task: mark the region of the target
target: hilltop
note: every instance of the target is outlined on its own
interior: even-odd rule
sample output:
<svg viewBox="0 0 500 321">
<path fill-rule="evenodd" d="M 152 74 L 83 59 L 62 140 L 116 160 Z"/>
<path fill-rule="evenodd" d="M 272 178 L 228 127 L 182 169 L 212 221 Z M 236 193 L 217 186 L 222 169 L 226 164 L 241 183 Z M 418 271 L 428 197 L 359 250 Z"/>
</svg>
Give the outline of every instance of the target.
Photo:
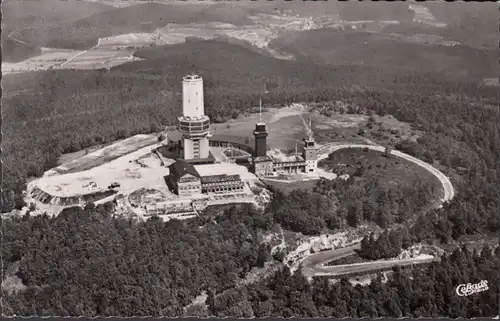
<svg viewBox="0 0 500 321">
<path fill-rule="evenodd" d="M 152 132 L 164 125 L 172 125 L 180 111 L 180 80 L 185 74 L 195 70 L 204 77 L 206 111 L 214 122 L 220 122 L 250 111 L 257 101 L 264 84 L 273 89 L 263 98 L 267 106 L 278 106 L 294 102 L 309 101 L 353 101 L 377 110 L 396 112 L 407 121 L 415 121 L 415 112 L 422 113 L 418 119 L 431 118 L 426 122 L 433 122 L 436 113 L 455 115 L 459 107 L 468 109 L 470 105 L 447 107 L 451 102 L 439 102 L 443 106 L 436 110 L 435 103 L 421 106 L 421 97 L 446 97 L 450 94 L 492 100 L 498 96 L 495 90 L 436 74 L 411 72 L 401 67 L 381 68 L 370 66 L 323 66 L 306 60 L 301 62 L 276 59 L 227 42 L 207 41 L 195 41 L 180 44 L 140 50 L 136 55 L 146 60 L 121 65 L 110 70 L 89 70 L 85 71 L 57 70 L 10 75 L 3 78 L 3 118 L 5 122 L 3 140 L 5 172 L 5 188 L 21 193 L 26 175 L 36 175 L 49 168 L 61 153 L 76 151 L 93 145 L 140 133 Z M 489 113 L 488 109 L 474 107 L 476 112 Z M 6 202 L 6 207 L 13 206 L 13 199 Z M 390 103 L 385 101 L 390 94 Z"/>
</svg>

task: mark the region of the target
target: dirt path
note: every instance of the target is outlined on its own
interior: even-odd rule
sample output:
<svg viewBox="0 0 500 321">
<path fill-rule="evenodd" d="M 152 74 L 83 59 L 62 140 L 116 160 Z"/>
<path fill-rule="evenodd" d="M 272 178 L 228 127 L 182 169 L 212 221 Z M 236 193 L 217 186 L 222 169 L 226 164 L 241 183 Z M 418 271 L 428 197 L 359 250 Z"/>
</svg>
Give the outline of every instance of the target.
<svg viewBox="0 0 500 321">
<path fill-rule="evenodd" d="M 91 48 L 78 53 L 59 65 L 58 67 L 65 67 L 63 66 L 70 62 L 74 59 L 86 53 L 90 50 L 97 49 L 100 44 L 101 38 L 99 38 L 97 44 Z"/>
</svg>

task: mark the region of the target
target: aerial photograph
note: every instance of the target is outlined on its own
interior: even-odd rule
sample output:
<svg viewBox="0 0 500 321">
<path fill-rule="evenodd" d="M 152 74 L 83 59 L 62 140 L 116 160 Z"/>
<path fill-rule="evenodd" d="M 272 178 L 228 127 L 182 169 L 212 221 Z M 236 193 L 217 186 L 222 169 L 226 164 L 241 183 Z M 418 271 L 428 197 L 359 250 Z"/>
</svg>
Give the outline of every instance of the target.
<svg viewBox="0 0 500 321">
<path fill-rule="evenodd" d="M 499 3 L 427 1 L 374 2 L 370 1 L 132 0 L 2 0 L 1 152 L 1 316 L 115 317 L 358 318 L 401 317 L 498 318 L 500 307 L 500 115 L 498 44 Z"/>
</svg>

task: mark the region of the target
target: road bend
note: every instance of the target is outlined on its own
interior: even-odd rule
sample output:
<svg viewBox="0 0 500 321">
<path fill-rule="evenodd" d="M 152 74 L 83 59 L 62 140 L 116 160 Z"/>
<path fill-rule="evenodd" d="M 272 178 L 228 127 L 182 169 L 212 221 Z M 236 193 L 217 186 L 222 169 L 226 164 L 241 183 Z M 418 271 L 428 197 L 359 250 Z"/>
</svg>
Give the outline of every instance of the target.
<svg viewBox="0 0 500 321">
<path fill-rule="evenodd" d="M 432 256 L 421 258 L 416 258 L 404 260 L 381 260 L 372 262 L 351 264 L 332 266 L 324 266 L 324 264 L 355 254 L 355 250 L 360 249 L 360 243 L 358 243 L 347 247 L 324 251 L 317 253 L 311 254 L 302 260 L 301 265 L 301 269 L 304 276 L 309 277 L 325 275 L 333 276 L 350 275 L 358 273 L 367 273 L 391 268 L 397 266 L 404 266 L 431 263 L 439 260 Z M 441 207 L 443 203 L 452 200 L 455 195 L 455 190 L 448 177 L 440 171 L 431 165 L 421 160 L 400 151 L 392 150 L 391 155 L 402 158 L 415 164 L 425 169 L 435 176 L 441 183 L 443 187 L 444 194 L 440 201 L 435 202 L 426 210 L 430 210 Z M 325 159 L 332 153 L 338 150 L 353 148 L 365 148 L 381 152 L 385 152 L 385 147 L 376 145 L 356 144 L 332 144 L 323 146 L 320 150 L 319 160 Z"/>
</svg>

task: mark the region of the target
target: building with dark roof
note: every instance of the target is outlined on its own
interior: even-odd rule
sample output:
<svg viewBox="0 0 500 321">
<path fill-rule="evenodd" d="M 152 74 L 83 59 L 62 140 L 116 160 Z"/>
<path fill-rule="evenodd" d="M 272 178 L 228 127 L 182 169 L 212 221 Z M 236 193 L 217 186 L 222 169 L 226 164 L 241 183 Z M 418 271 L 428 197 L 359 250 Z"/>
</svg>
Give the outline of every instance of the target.
<svg viewBox="0 0 500 321">
<path fill-rule="evenodd" d="M 188 197 L 193 195 L 202 193 L 202 189 L 200 177 L 200 174 L 198 173 L 193 165 L 183 160 L 179 160 L 169 166 L 168 166 L 170 173 L 167 179 L 167 184 L 174 192 L 180 196 L 184 196 Z"/>
</svg>

